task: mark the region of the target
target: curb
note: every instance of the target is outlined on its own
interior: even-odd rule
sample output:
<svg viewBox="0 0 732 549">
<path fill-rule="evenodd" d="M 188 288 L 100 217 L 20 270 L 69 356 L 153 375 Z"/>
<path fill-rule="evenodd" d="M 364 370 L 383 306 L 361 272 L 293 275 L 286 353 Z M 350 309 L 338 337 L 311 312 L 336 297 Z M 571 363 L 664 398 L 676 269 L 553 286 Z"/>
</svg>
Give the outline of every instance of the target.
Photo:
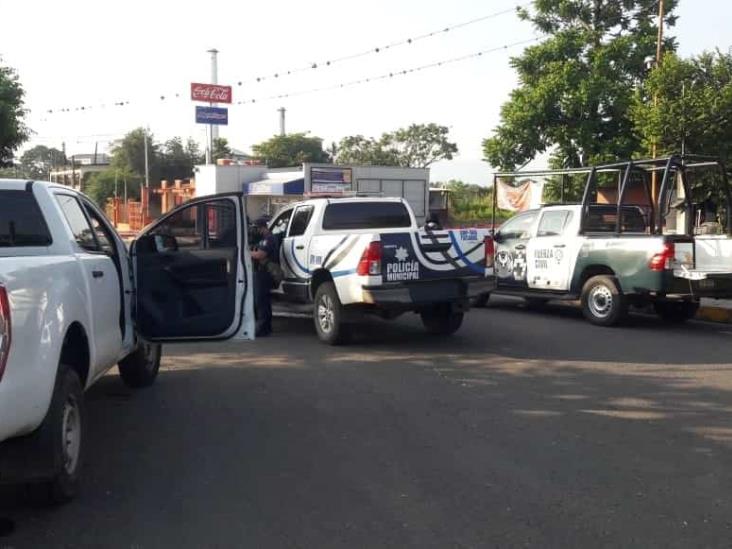
<svg viewBox="0 0 732 549">
<path fill-rule="evenodd" d="M 698 320 L 702 320 L 721 323 L 732 323 L 732 309 L 715 307 L 702 306 L 698 311 L 696 317 Z"/>
</svg>

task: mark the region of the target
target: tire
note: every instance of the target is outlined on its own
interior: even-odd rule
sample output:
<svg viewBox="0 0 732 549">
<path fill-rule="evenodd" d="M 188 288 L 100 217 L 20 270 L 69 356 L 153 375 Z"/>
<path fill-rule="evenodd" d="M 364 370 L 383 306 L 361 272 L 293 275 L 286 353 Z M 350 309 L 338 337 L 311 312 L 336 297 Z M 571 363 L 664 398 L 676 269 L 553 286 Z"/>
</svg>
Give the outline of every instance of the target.
<svg viewBox="0 0 732 549">
<path fill-rule="evenodd" d="M 420 314 L 424 326 L 428 332 L 435 335 L 448 336 L 454 334 L 462 325 L 464 314 L 461 312 L 452 312 L 448 306 L 437 306 L 430 309 L 422 311 Z"/>
<path fill-rule="evenodd" d="M 484 293 L 475 298 L 473 302 L 473 306 L 477 308 L 482 308 L 486 307 L 488 302 L 490 298 L 490 293 Z"/>
<path fill-rule="evenodd" d="M 50 447 L 53 461 L 53 471 L 50 478 L 41 483 L 30 486 L 32 497 L 42 504 L 58 505 L 69 502 L 77 495 L 84 452 L 85 409 L 82 384 L 77 373 L 71 368 L 65 365 L 60 365 L 50 406 L 41 428 L 48 430 Z"/>
<path fill-rule="evenodd" d="M 119 362 L 118 366 L 119 374 L 123 381 L 128 387 L 135 388 L 141 388 L 149 386 L 153 384 L 158 374 L 161 360 L 161 345 L 141 340 L 136 350 Z"/>
<path fill-rule="evenodd" d="M 664 322 L 671 323 L 683 323 L 695 317 L 700 305 L 699 301 L 655 301 L 654 308 L 657 314 Z"/>
<path fill-rule="evenodd" d="M 586 319 L 595 325 L 604 326 L 613 326 L 618 324 L 627 316 L 628 306 L 627 299 L 620 289 L 615 277 L 604 275 L 591 277 L 584 285 L 581 296 L 582 311 Z"/>
<path fill-rule="evenodd" d="M 527 309 L 536 310 L 543 308 L 547 304 L 549 300 L 544 298 L 528 297 L 524 298 Z"/>
<path fill-rule="evenodd" d="M 348 328 L 343 322 L 344 311 L 333 282 L 324 282 L 318 287 L 315 295 L 313 311 L 313 318 L 318 338 L 323 342 L 330 345 L 336 345 L 344 343 L 347 339 L 348 333 Z"/>
</svg>

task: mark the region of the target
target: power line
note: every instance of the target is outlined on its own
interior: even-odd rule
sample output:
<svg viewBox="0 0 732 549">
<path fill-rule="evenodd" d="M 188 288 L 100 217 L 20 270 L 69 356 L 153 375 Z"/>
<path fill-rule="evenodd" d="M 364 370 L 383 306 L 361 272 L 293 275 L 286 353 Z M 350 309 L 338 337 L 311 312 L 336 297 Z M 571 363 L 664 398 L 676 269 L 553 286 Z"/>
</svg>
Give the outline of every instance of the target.
<svg viewBox="0 0 732 549">
<path fill-rule="evenodd" d="M 327 91 L 346 88 L 407 75 L 425 70 L 436 68 L 480 57 L 487 54 L 538 41 L 539 37 L 525 40 L 464 55 L 430 63 L 423 65 L 406 69 L 390 71 L 390 72 L 337 84 L 280 94 L 248 99 L 235 102 L 236 105 L 242 105 L 271 100 L 288 98 Z"/>
<path fill-rule="evenodd" d="M 237 101 L 233 105 L 244 105 L 278 99 L 283 99 L 322 92 L 353 87 L 370 83 L 404 76 L 425 70 L 437 68 L 480 57 L 494 52 L 507 50 L 514 47 L 531 43 L 541 40 L 536 37 L 500 46 L 486 49 L 464 55 L 446 59 L 406 69 L 393 70 L 381 74 L 325 86 L 296 91 Z M 90 107 L 62 108 L 55 111 L 49 109 L 46 113 L 88 112 L 94 108 Z M 129 101 L 115 103 L 116 106 L 126 106 L 131 105 Z M 161 96 L 160 100 L 165 100 L 166 96 Z"/>
<path fill-rule="evenodd" d="M 406 46 L 460 29 L 514 12 L 523 5 L 517 6 L 468 20 L 418 35 L 394 41 L 381 46 L 375 46 L 368 49 L 319 62 L 315 62 L 301 66 L 275 72 L 267 76 L 261 76 L 249 79 L 236 80 L 237 87 L 245 84 L 258 83 L 317 69 L 321 67 L 328 67 L 370 55 L 374 55 L 400 47 Z M 174 93 L 163 93 L 145 100 L 112 100 L 97 104 L 90 104 L 54 108 L 38 109 L 45 114 L 51 114 L 81 112 L 108 108 L 112 109 L 128 106 L 132 103 L 151 102 L 166 102 L 170 99 L 181 99 L 181 92 Z"/>
<path fill-rule="evenodd" d="M 345 62 L 376 54 L 399 47 L 411 45 L 417 42 L 424 40 L 488 20 L 511 13 L 522 7 L 522 4 L 517 6 L 441 28 L 422 34 L 391 42 L 381 46 L 375 46 L 368 49 L 319 62 L 314 62 L 302 66 L 274 72 L 267 76 L 260 76 L 236 81 L 237 86 L 252 83 L 260 83 L 268 80 L 275 79 L 317 69 L 324 66 L 328 67 Z"/>
</svg>

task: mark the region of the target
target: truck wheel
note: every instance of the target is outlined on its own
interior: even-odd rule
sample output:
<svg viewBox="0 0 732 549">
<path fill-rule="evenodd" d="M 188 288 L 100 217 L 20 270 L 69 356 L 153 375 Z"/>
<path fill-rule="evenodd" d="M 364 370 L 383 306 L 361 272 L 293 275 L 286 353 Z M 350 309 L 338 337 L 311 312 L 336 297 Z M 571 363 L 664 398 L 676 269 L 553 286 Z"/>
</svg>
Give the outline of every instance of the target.
<svg viewBox="0 0 732 549">
<path fill-rule="evenodd" d="M 425 310 L 420 313 L 423 324 L 428 332 L 435 335 L 452 335 L 461 327 L 464 316 L 462 312 L 454 312 L 450 310 L 449 306 L 437 306 L 430 309 Z"/>
<path fill-rule="evenodd" d="M 343 321 L 343 307 L 338 296 L 337 291 L 333 282 L 324 282 L 318 288 L 315 295 L 313 312 L 314 322 L 317 334 L 320 340 L 325 343 L 332 345 L 337 345 L 343 343 L 347 338 L 347 327 Z"/>
<path fill-rule="evenodd" d="M 118 368 L 120 376 L 125 384 L 132 388 L 140 388 L 150 386 L 155 380 L 158 374 L 161 358 L 161 345 L 140 340 L 140 343 L 135 351 L 118 363 Z"/>
<path fill-rule="evenodd" d="M 670 323 L 682 323 L 695 317 L 700 305 L 699 301 L 655 301 L 654 308 L 659 317 L 664 321 Z"/>
<path fill-rule="evenodd" d="M 71 368 L 62 364 L 59 369 L 49 410 L 41 428 L 49 431 L 50 448 L 54 466 L 54 471 L 49 479 L 39 484 L 30 486 L 31 495 L 44 503 L 59 505 L 67 502 L 74 498 L 78 491 L 83 454 L 85 415 L 83 391 L 78 374 Z"/>
<path fill-rule="evenodd" d="M 581 296 L 582 309 L 585 318 L 594 324 L 602 326 L 614 326 L 623 320 L 627 314 L 628 304 L 625 296 L 620 289 L 616 279 L 611 276 L 600 275 L 590 278 L 584 285 Z"/>
<path fill-rule="evenodd" d="M 477 308 L 482 308 L 486 307 L 488 302 L 490 298 L 490 293 L 483 293 L 476 297 L 473 302 L 473 306 Z"/>
</svg>

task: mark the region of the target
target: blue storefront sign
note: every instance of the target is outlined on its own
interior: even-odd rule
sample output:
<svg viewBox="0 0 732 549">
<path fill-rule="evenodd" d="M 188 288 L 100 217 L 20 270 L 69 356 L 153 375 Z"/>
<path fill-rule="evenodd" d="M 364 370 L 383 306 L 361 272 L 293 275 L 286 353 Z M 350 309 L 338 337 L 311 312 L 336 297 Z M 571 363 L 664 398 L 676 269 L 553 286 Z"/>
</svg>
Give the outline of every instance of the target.
<svg viewBox="0 0 732 549">
<path fill-rule="evenodd" d="M 224 125 L 228 125 L 228 109 L 224 108 L 214 107 L 196 106 L 196 123 L 205 124 Z"/>
</svg>

